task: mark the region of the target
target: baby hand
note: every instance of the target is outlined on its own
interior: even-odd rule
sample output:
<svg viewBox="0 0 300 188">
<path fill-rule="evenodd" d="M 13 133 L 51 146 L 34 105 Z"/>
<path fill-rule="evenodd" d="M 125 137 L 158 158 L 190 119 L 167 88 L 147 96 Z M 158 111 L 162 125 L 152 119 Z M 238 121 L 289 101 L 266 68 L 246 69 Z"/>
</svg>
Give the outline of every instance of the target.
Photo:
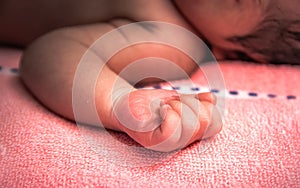
<svg viewBox="0 0 300 188">
<path fill-rule="evenodd" d="M 144 147 L 155 150 L 167 152 L 182 148 L 198 140 L 210 137 L 216 134 L 221 130 L 222 124 L 221 118 L 215 106 L 216 102 L 215 96 L 211 93 L 189 94 L 179 94 L 175 91 L 173 91 L 158 89 L 160 90 L 135 90 L 128 94 L 119 98 L 114 105 L 114 114 L 120 124 L 120 129 L 128 134 L 132 138 Z"/>
</svg>

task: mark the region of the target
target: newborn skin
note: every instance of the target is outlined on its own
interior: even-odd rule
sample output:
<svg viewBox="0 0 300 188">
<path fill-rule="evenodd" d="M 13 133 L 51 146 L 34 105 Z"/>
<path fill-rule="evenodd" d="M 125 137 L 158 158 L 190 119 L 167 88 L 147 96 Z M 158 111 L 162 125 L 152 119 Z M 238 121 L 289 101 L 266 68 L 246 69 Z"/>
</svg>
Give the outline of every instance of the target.
<svg viewBox="0 0 300 188">
<path fill-rule="evenodd" d="M 179 95 L 174 91 L 160 90 L 135 90 L 132 92 L 119 98 L 114 105 L 114 114 L 121 123 L 122 130 L 143 146 L 152 149 L 160 151 L 171 151 L 185 146 L 196 141 L 213 136 L 220 131 L 222 125 L 220 116 L 215 108 L 216 100 L 215 96 L 210 93 L 195 94 L 185 94 Z"/>
<path fill-rule="evenodd" d="M 111 1 L 101 0 L 92 0 L 88 2 L 83 0 L 73 1 L 60 0 L 44 1 L 34 0 L 29 2 L 12 0 L 5 0 L 0 3 L 1 10 L 0 25 L 4 25 L 0 32 L 0 42 L 27 47 L 21 61 L 20 70 L 21 79 L 36 98 L 52 111 L 66 118 L 74 120 L 72 101 L 72 88 L 77 66 L 85 53 L 96 40 L 107 33 L 123 25 L 143 21 L 158 21 L 178 25 L 211 42 L 212 49 L 218 59 L 223 59 L 227 55 L 237 50 L 243 50 L 241 46 L 229 42 L 225 40 L 232 35 L 242 35 L 252 30 L 261 20 L 261 9 L 256 1 L 245 0 L 247 6 L 241 6 L 241 1 L 218 1 L 204 0 L 188 1 L 178 0 L 174 1 L 164 0 L 115 0 Z M 115 55 L 106 63 L 102 61 L 103 54 L 93 53 L 93 65 L 103 64 L 103 68 L 96 80 L 95 97 L 97 112 L 105 128 L 124 132 L 140 144 L 150 149 L 161 151 L 172 151 L 186 146 L 198 140 L 212 136 L 219 132 L 222 126 L 221 118 L 215 106 L 216 101 L 214 96 L 210 93 L 194 95 L 180 95 L 174 91 L 160 90 L 148 90 L 134 89 L 134 84 L 125 78 L 120 78 L 119 73 L 131 63 L 139 59 L 150 57 L 165 58 L 190 75 L 198 66 L 187 55 L 172 47 L 160 44 L 142 44 L 130 46 Z M 81 78 L 81 92 L 83 96 L 89 92 L 84 87 L 90 84 L 92 77 L 88 70 L 85 76 Z M 157 29 L 140 27 L 136 29 L 155 37 L 160 31 Z M 132 92 L 126 92 L 116 95 L 114 87 L 116 80 L 120 80 L 118 87 Z M 156 79 L 150 78 L 141 81 L 140 84 L 146 84 L 160 81 Z M 83 118 L 78 120 L 85 123 L 98 126 L 93 120 Z M 120 32 L 121 41 L 127 41 L 127 34 Z M 111 40 L 103 48 L 113 45 L 120 40 Z M 169 79 L 181 79 L 175 72 Z M 193 43 L 186 44 L 193 50 Z M 247 7 L 246 12 L 242 7 Z M 265 6 L 269 0 L 265 0 Z M 22 30 L 22 34 L 17 33 Z"/>
<path fill-rule="evenodd" d="M 176 49 L 164 45 L 150 44 L 131 46 L 123 50 L 110 59 L 108 63 L 104 66 L 97 79 L 95 89 L 95 99 L 97 112 L 105 128 L 125 132 L 132 138 L 143 146 L 154 150 L 167 152 L 182 148 L 195 141 L 215 135 L 221 129 L 222 123 L 219 115 L 214 106 L 216 101 L 211 93 L 196 95 L 179 95 L 176 91 L 158 90 L 150 90 L 134 89 L 133 85 L 117 75 L 128 65 L 136 60 L 147 57 L 159 57 L 167 59 L 181 67 L 186 73 L 191 73 L 195 65 L 188 56 Z M 23 81 L 33 94 L 48 108 L 64 117 L 74 120 L 72 105 L 72 89 L 75 72 L 78 65 L 82 57 L 90 45 L 104 33 L 108 32 L 123 24 L 132 23 L 127 20 L 122 19 L 118 20 L 112 20 L 111 23 L 105 23 L 93 25 L 88 25 L 64 28 L 51 32 L 41 37 L 28 47 L 23 57 L 20 70 Z M 85 86 L 90 84 L 92 78 L 89 69 L 86 76 L 81 79 L 81 92 L 83 96 L 86 91 Z M 77 121 L 98 126 L 96 123 L 89 119 L 84 118 L 75 120 Z M 97 64 L 101 63 L 101 57 L 95 54 L 93 63 Z M 120 89 L 116 88 L 116 81 L 119 79 L 117 87 L 132 92 L 117 93 Z M 143 130 L 142 127 L 152 123 L 154 126 L 149 129 Z M 157 104 L 153 110 L 153 117 L 150 116 L 151 108 L 151 104 Z M 141 84 L 150 82 L 159 80 L 149 80 L 141 81 Z M 127 112 L 131 113 L 121 119 L 122 115 Z M 176 79 L 176 74 L 172 77 Z M 129 95 L 128 99 L 125 95 Z"/>
</svg>

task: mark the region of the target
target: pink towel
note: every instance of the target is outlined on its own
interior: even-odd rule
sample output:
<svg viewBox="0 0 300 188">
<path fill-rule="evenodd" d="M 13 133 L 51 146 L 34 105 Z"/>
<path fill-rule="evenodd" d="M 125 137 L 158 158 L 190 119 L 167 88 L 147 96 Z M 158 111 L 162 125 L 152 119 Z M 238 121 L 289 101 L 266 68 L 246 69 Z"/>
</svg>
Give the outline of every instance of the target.
<svg viewBox="0 0 300 188">
<path fill-rule="evenodd" d="M 299 134 L 300 116 L 300 67 L 292 66 L 285 66 L 263 65 L 239 62 L 222 62 L 220 66 L 226 83 L 226 107 L 223 131 L 213 138 L 202 142 L 198 142 L 180 151 L 167 154 L 145 150 L 136 150 L 137 145 L 125 134 L 105 131 L 93 127 L 79 128 L 72 122 L 67 121 L 51 113 L 34 99 L 22 85 L 16 72 L 21 51 L 6 49 L 0 49 L 0 169 L 0 187 L 97 187 L 101 186 L 118 187 L 213 187 L 300 187 L 300 138 Z M 201 75 L 199 71 L 193 78 L 200 85 L 190 89 L 195 92 L 202 90 L 201 83 Z M 184 87 L 183 82 L 178 82 L 178 91 Z M 218 94 L 217 88 L 213 91 Z"/>
</svg>

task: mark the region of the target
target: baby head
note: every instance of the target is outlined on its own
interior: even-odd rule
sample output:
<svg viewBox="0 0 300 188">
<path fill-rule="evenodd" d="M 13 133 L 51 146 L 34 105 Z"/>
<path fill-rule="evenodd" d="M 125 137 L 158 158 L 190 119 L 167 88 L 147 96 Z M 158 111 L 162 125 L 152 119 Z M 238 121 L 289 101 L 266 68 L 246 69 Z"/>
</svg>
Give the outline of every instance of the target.
<svg viewBox="0 0 300 188">
<path fill-rule="evenodd" d="M 259 62 L 284 63 L 295 64 L 300 64 L 300 14 L 298 14 L 300 7 L 300 1 L 298 0 L 229 0 L 175 0 L 175 2 L 181 12 L 199 32 L 210 45 L 214 54 L 217 59 L 232 59 L 253 60 Z"/>
</svg>

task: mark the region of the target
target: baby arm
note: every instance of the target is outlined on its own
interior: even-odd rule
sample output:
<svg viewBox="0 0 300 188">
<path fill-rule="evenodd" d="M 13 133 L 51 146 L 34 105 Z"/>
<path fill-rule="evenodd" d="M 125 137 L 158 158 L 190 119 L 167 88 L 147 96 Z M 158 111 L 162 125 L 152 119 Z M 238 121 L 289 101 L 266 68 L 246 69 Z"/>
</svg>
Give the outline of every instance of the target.
<svg viewBox="0 0 300 188">
<path fill-rule="evenodd" d="M 56 113 L 68 119 L 74 120 L 74 117 L 72 105 L 72 91 L 74 76 L 78 65 L 82 57 L 92 43 L 103 34 L 113 29 L 112 25 L 106 24 L 94 24 L 96 25 L 70 27 L 57 30 L 43 36 L 37 40 L 26 50 L 22 59 L 20 70 L 22 80 L 32 93 L 47 107 Z M 104 66 L 103 70 L 99 76 L 96 88 L 96 102 L 101 105 L 97 106 L 97 110 L 100 117 L 107 128 L 116 130 L 120 130 L 117 122 L 110 114 L 112 106 L 111 101 L 109 99 L 113 84 L 117 77 L 117 76 L 108 66 Z M 95 125 L 96 122 L 85 119 L 83 120 L 77 120 L 88 124 Z M 83 85 L 88 85 L 89 81 L 89 74 L 87 74 L 86 79 L 81 82 Z M 126 88 L 131 88 L 133 87 L 125 81 L 121 82 Z M 93 63 L 101 63 L 100 58 L 98 62 Z M 85 92 L 84 87 L 81 92 Z"/>
<path fill-rule="evenodd" d="M 97 112 L 105 128 L 121 131 L 125 132 L 136 141 L 142 145 L 151 149 L 162 151 L 171 151 L 185 146 L 197 140 L 214 135 L 220 131 L 221 123 L 219 115 L 214 108 L 215 98 L 210 93 L 195 95 L 179 95 L 175 91 L 159 90 L 140 90 L 134 89 L 130 83 L 118 76 L 118 73 L 131 61 L 138 58 L 141 58 L 140 54 L 147 56 L 148 51 L 153 51 L 155 55 L 169 54 L 170 58 L 179 64 L 188 60 L 180 55 L 176 57 L 173 53 L 172 49 L 165 48 L 163 54 L 161 45 L 160 47 L 147 48 L 140 51 L 144 53 L 133 53 L 130 50 L 115 56 L 105 65 L 104 65 L 96 83 L 95 97 Z M 66 28 L 54 31 L 42 37 L 32 44 L 27 50 L 22 60 L 21 69 L 21 76 L 24 82 L 29 89 L 42 103 L 53 111 L 69 119 L 74 119 L 72 104 L 72 89 L 75 72 L 81 58 L 92 43 L 104 34 L 116 28 L 113 26 L 121 22 L 115 22 L 115 24 L 110 24 L 106 23 Z M 116 79 L 119 82 L 118 87 L 123 88 L 127 92 L 113 93 L 120 90 L 114 88 Z M 188 73 L 193 66 L 187 63 L 180 66 Z M 87 74 L 85 79 L 81 82 L 84 93 L 84 85 L 89 83 L 89 75 Z M 86 119 L 76 121 L 82 121 L 87 124 L 96 125 L 96 122 Z M 93 63 L 102 63 L 100 59 Z M 138 51 L 140 47 L 132 48 Z M 129 113 L 124 116 L 125 111 Z"/>
</svg>

